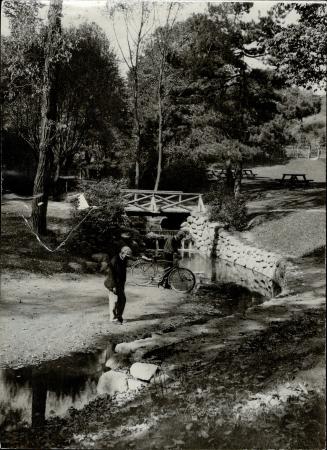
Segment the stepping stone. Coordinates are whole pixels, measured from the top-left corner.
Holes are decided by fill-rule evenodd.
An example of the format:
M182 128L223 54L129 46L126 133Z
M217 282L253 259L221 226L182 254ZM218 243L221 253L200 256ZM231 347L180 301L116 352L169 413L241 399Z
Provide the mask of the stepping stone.
M125 392L128 390L127 375L124 373L111 370L109 372L103 373L99 379L97 387L97 393L101 395L102 394L108 394L112 395L112 394Z
M144 363L135 363L131 366L130 371L131 374L134 378L139 379L145 381L150 381L151 379L155 374L159 368L160 367L154 364Z

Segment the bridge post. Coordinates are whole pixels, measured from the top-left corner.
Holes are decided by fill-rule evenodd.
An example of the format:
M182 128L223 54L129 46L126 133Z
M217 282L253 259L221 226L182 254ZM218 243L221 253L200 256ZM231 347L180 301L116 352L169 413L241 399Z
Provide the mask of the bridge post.
M203 202L202 195L203 194L199 194L198 208L198 212L205 212L206 210L206 209Z
M152 194L150 208L151 212L157 212L157 207L155 199L155 194Z

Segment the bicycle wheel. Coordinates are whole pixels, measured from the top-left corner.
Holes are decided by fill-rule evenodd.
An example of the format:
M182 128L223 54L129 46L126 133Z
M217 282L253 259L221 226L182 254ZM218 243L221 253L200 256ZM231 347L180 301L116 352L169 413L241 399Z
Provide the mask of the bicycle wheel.
M131 274L132 272L132 279L135 283L137 285L144 286L148 285L154 280L156 272L156 270L155 266L152 261L146 261L140 260L142 261L137 261L132 267Z
M190 292L194 288L195 284L195 277L193 273L189 269L176 267L172 271L169 275L168 281L173 290L178 292L185 293Z

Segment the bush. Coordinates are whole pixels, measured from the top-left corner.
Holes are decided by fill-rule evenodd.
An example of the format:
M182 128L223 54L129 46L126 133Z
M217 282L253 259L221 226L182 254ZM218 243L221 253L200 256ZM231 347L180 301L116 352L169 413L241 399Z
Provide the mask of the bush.
M242 196L235 197L225 192L223 188L219 190L212 190L205 196L205 202L209 205L210 215L210 220L224 222L231 229L241 231L247 226L247 216L246 201L244 197Z
M183 159L174 161L172 164L164 168L160 185L160 189L165 190L177 190L187 192L195 192L205 190L208 186L206 167L207 166L199 162L196 165L193 160Z
M79 211L75 211L72 218L72 227L76 226L80 223L69 242L69 245L71 249L81 254L89 254L96 251L100 251L112 254L116 252L120 246L127 242L121 236L129 226L129 222L124 210L124 200L122 196L121 190L124 186L124 182L108 179L89 185L81 184L80 189L84 194L87 201L91 207L96 207L81 224L80 222L87 214L86 210Z

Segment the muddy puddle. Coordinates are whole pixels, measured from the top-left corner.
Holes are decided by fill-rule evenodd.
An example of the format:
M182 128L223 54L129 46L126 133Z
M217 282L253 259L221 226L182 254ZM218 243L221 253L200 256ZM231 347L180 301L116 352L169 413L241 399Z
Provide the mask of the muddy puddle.
M97 397L97 385L100 377L107 369L104 365L113 351L112 346L90 353L80 353L54 361L45 363L37 367L24 367L17 369L0 369L0 429L8 429L23 425L36 427L40 426L48 419L56 416L63 417L70 408L81 409L91 401ZM272 282L261 275L229 263L225 261L211 261L194 254L184 255L181 265L190 268L196 275L200 283L198 296L210 298L215 310L215 314L220 317L228 316L237 312L242 313L251 306L262 303L265 299L273 296L278 288ZM215 285L214 292L214 301L212 301L212 292L209 288ZM203 317L198 320L208 320Z

